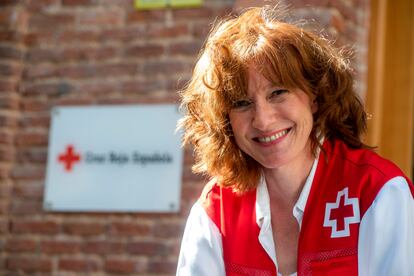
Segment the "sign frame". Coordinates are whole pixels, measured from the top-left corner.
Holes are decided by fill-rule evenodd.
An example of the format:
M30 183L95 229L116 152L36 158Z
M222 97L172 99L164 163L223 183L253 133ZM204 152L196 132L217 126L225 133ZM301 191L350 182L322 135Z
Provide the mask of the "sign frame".
M183 156L183 150L181 146L181 133L176 131L176 123L181 117L176 104L152 104L151 105L91 106L62 106L52 108L47 168L44 195L44 209L53 212L128 212L163 213L178 212L180 208Z

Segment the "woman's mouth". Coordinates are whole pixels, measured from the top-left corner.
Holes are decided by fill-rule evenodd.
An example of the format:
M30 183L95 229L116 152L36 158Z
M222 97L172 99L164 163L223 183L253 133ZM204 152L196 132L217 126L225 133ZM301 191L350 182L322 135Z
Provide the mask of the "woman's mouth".
M290 130L292 128L290 128L278 132L269 136L259 137L255 137L257 138L253 139L261 143L269 143L281 138L282 137L286 135Z

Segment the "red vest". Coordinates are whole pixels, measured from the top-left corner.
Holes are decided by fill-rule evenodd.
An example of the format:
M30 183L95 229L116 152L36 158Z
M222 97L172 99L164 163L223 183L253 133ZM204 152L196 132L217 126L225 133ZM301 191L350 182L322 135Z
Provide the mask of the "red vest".
M398 167L369 150L360 149L356 150L350 149L341 141L326 141L323 146L323 152L320 156L303 217L298 248L298 275L328 275L354 275L358 275L358 245L359 221L368 209L382 187L387 181L396 176L404 176ZM229 188L223 188L213 183L206 186L200 199L202 205L209 216L221 232L223 247L223 256L227 275L250 275L265 276L277 275L277 270L273 262L263 248L258 240L260 229L256 222L256 190L238 196ZM414 195L414 187L407 178L412 194Z

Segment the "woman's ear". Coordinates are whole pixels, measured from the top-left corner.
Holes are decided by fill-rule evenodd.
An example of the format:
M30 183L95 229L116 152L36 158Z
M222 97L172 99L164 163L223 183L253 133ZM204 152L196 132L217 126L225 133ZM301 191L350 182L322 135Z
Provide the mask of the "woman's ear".
M318 104L316 100L317 99L313 99L312 103L311 104L311 108L312 114L315 114L317 112L318 108Z

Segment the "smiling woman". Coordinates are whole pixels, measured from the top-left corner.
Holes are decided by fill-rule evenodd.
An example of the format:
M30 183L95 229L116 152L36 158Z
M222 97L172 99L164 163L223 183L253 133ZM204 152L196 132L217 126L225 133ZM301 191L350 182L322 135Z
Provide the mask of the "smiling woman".
M398 167L375 153L360 140L366 128L366 114L362 104L354 90L351 70L345 57L324 39L297 26L283 22L277 16L277 9L269 7L249 9L239 16L222 20L212 30L202 50L191 80L182 93L182 107L185 113L180 125L184 130L184 142L193 144L196 158L195 172L204 173L211 177L198 202L194 204L188 220L182 243L177 275L325 275L413 275L414 265L410 258L414 253L414 236L406 234L414 227L414 187Z

